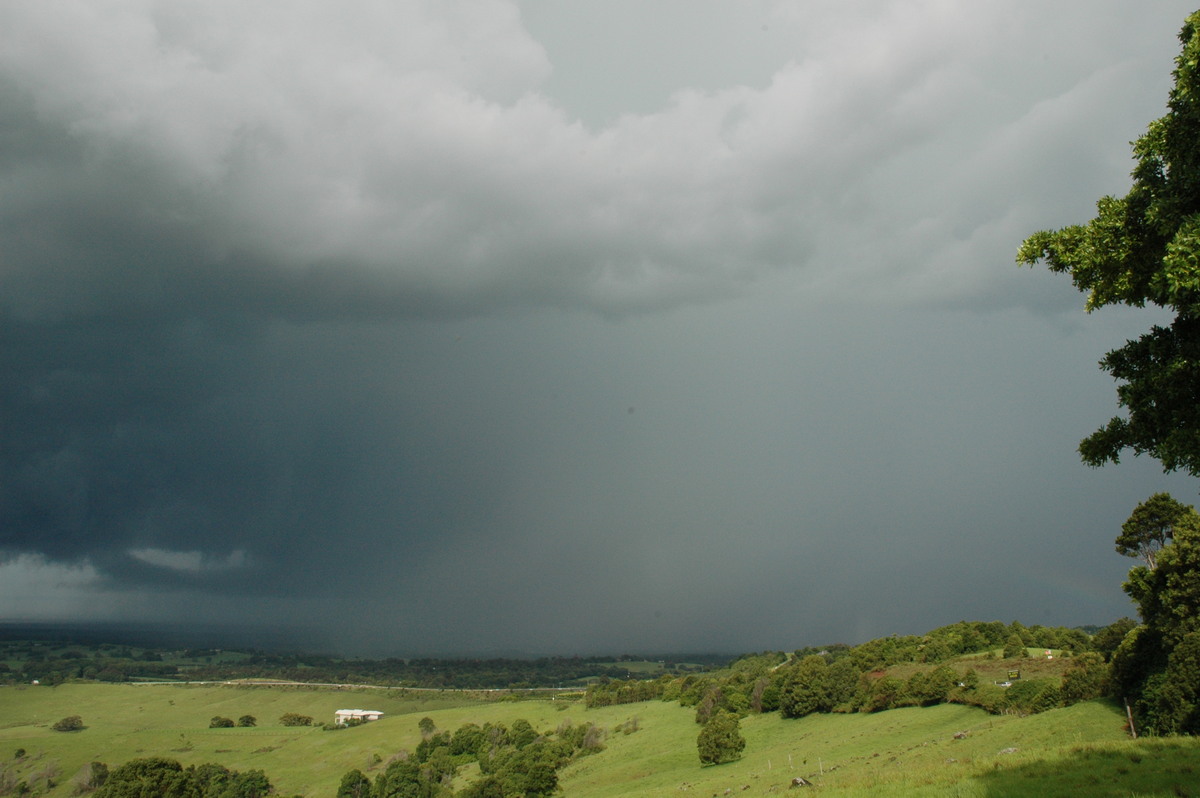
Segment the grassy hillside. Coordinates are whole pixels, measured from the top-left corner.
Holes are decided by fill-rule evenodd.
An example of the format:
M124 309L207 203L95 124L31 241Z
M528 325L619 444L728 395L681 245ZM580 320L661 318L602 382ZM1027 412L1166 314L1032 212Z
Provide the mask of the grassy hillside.
M331 797L343 773L354 767L375 774L396 750L413 750L420 739L416 721L428 714L440 729L453 730L468 722L528 720L538 729L554 729L567 720L612 728L636 716L638 732L609 734L606 751L578 761L560 773L564 796L581 797L737 794L764 795L784 790L795 775L817 782L822 794L889 796L1143 795L1200 795L1200 746L1192 739L1132 741L1124 737L1122 712L1103 702L1090 702L1025 718L989 715L971 707L948 705L855 715L817 715L785 721L776 714L752 716L741 721L748 744L742 761L702 769L696 757L694 712L672 703L652 702L587 710L578 701L488 701L457 693L414 693L251 687L68 684L54 687L0 687L0 761L19 778L41 785L48 770L59 772L52 796L69 796L71 777L91 759L114 765L137 756L167 755L187 764L215 761L238 770L262 768L282 794ZM365 707L386 711L383 721L337 732L279 726L278 716L291 711L325 721L340 707ZM214 714L237 718L247 713L258 717L258 728L208 729ZM86 730L59 734L49 726L66 715L82 715ZM18 747L27 752L21 760L13 758Z
M701 769L695 755L696 728L688 711L658 703L596 710L594 720L611 710L644 710L640 733L610 738L608 751L567 768L562 777L566 795L584 798L670 794L721 795L728 789L737 794L762 795L785 790L794 776L803 776L820 786L820 794L843 796L911 796L1144 795L1200 795L1200 744L1193 740L1131 741L1123 734L1121 711L1099 700L1024 718L989 715L977 709L953 705L903 709L868 715L814 715L798 720L783 720L777 715L752 716L741 723L748 744L742 761Z

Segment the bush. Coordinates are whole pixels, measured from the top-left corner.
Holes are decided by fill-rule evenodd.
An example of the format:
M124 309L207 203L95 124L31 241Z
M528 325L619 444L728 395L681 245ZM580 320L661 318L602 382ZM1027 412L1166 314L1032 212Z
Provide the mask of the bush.
M359 770L356 769L344 774L335 798L370 798L372 792L370 779Z
M1148 678L1135 704L1135 713L1141 721L1138 732L1149 735L1188 734L1200 734L1200 632L1192 632L1186 636L1170 655L1167 669Z
M704 726L697 738L697 747L701 765L720 764L737 760L746 746L745 739L741 734L737 715L720 709Z
M1062 697L1059 687L1050 680L1043 679L1039 680L1023 680L1015 682L1011 687L1007 688L1006 695L1005 709L1014 713L1023 715L1040 713L1062 705Z
M247 714L240 717L237 722L237 727L256 727L256 718L251 715Z
M85 728L80 716L74 715L65 717L53 724L51 728L55 731L64 732L71 732L81 730Z
M1085 652L1075 659L1063 674L1061 690L1064 703L1070 704L1099 697L1105 693L1108 680L1108 667L1101 654L1093 652Z
M1027 651L1024 643L1019 634L1014 633L1009 638L1004 647L1003 654L1003 658L1023 658L1027 656Z
M290 727L303 726L309 726L313 725L313 717L290 712L282 715L279 720L281 725Z
M232 728L236 725L233 720L229 718L220 716L214 716L210 722L209 728Z

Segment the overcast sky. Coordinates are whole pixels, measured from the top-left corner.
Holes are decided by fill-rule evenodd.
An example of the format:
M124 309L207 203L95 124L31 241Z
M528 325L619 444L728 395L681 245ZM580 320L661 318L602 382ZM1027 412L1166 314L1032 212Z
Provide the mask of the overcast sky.
M778 649L920 631L963 619L1099 625L1133 612L1119 585L1131 562L1112 550L1119 526L1138 502L1162 489L1193 503L1198 484L1144 459L1092 471L1079 462L1076 443L1117 412L1113 383L1096 361L1163 317L1150 310L1105 309L1089 316L1067 278L1014 265L1015 250L1030 232L1088 220L1099 197L1128 190L1131 142L1163 111L1187 3L750 0L264 0L7 0L0 20L0 619L129 620L312 627L312 644L377 654L513 651L537 653Z

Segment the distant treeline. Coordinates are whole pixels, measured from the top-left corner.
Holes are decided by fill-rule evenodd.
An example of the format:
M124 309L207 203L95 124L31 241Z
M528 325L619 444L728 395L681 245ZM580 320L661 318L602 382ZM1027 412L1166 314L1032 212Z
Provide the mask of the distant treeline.
M413 659L353 660L260 654L236 663L207 665L187 671L191 679L274 678L308 682L365 683L429 688L470 689L581 686L584 679L600 677L629 679L632 675L627 667L612 664L612 658L542 658L534 660L499 659Z
M535 659L342 659L330 656L256 653L231 658L228 652L199 649L176 651L135 650L115 646L73 647L58 642L52 646L35 642L11 642L0 645L0 681L51 684L80 679L113 682L152 679L207 681L257 678L318 683L353 683L445 689L516 689L571 686L582 687L595 678L630 680L635 675L625 663L635 661L635 657L551 657ZM663 661L653 673L701 671L709 666L695 663L685 664Z

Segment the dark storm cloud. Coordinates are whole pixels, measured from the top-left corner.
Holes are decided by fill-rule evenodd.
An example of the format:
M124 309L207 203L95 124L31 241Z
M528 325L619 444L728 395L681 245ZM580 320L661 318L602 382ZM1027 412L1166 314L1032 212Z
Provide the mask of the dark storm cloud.
M966 617L1043 613L1029 621L1075 623L1123 611L1106 528L1163 483L1150 463L1096 476L1075 463L1074 442L1111 413L1111 387L1092 363L1148 322L1118 314L1085 323L1071 287L1010 266L1017 242L1032 229L1086 219L1096 196L1122 189L1129 140L1163 107L1177 27L1188 8L877 3L867 12L801 3L749 3L755 24L721 24L733 7L714 2L677 38L635 36L619 3L586 26L613 49L573 48L581 18L539 3L108 3L8 2L0 12L0 550L23 612L300 619L339 630L346 642L422 650L515 645L543 648L783 646L795 639L857 637ZM1072 559L1074 570L1037 574L1035 550ZM675 11L657 9L641 31L668 27ZM781 618L768 596L805 608ZM720 60L708 57L713 39L731 43ZM653 66L675 47L671 69Z

